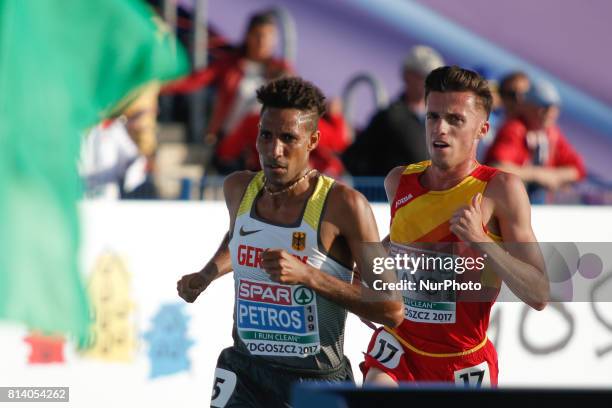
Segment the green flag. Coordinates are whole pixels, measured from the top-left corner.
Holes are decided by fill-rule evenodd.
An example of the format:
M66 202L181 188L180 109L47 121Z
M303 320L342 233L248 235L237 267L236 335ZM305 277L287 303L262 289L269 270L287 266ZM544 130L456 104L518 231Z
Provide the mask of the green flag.
M184 52L150 9L141 0L0 0L0 318L26 323L29 328L50 332L70 333L82 341L86 336L90 319L87 298L77 265L79 234L76 206L81 190L76 168L82 132L144 85L155 79L170 80L186 73L188 65Z

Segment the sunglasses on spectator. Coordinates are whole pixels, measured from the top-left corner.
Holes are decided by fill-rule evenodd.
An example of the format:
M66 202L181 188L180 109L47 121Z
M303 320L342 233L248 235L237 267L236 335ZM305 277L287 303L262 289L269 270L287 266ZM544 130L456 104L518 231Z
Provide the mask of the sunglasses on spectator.
M502 90L501 92L500 90L500 95L502 98L509 99L513 101L518 101L523 98L524 93L522 92L518 92L514 90Z

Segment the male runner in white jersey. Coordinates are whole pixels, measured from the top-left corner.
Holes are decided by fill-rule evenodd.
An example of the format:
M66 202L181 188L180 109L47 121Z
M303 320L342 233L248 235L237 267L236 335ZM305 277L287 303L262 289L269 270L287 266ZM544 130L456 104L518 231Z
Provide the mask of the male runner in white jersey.
M347 310L367 319L395 327L403 320L403 308L400 299L389 296L374 301L363 286L353 284L352 270L355 263L362 272L371 268L374 256L385 256L384 248L369 250L362 243L379 241L378 230L369 204L361 194L308 168L309 153L316 148L319 139L318 120L325 110L324 96L315 86L299 78L284 78L272 82L256 91L262 108L257 147L263 171L258 173L246 171L234 173L225 180L224 191L230 218L230 228L216 254L200 272L184 276L177 284L179 295L190 303L215 279L233 270L235 283L234 346L224 350L218 359L211 406L288 406L290 383L303 380L352 381L351 367L343 352L344 329ZM375 279L395 280L393 270ZM363 281L371 287L371 280L364 274Z

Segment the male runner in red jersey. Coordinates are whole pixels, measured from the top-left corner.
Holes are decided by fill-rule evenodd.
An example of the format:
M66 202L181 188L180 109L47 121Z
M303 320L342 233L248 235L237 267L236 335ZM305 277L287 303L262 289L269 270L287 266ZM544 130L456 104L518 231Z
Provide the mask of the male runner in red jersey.
M423 381L452 382L465 385L496 385L498 370L496 350L486 335L491 308L503 281L516 296L535 309L542 310L548 301L549 287L542 260L531 225L529 200L521 180L516 176L479 164L475 158L478 141L486 135L489 128L488 118L491 107L491 94L485 80L472 71L446 66L432 71L426 79L426 137L431 160L393 169L385 179L385 188L391 204L391 226L388 241L391 251L427 243L451 243L456 247L469 247L472 252L485 257L487 269L480 279L489 292L489 297L478 302L460 302L461 294L452 290L439 291L427 302L420 295L433 296L432 292L416 291L404 295L405 319L399 328L380 327L373 335L362 367L366 382L394 384L401 381ZM418 272L410 279L436 279L431 270Z

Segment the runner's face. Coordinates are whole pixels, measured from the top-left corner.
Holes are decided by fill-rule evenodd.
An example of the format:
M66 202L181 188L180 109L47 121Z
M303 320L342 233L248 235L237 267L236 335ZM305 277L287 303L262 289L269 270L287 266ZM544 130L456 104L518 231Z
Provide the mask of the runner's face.
M484 110L476 102L476 96L470 92L431 92L428 96L426 102L426 137L429 153L433 164L443 169L449 169L471 160L475 157L477 141L485 136L488 131L489 127Z
M313 116L305 112L295 109L266 108L260 117L260 127L256 145L259 155L260 163L268 182L277 187L283 187L302 175L308 166L310 152L318 145L319 131L313 131Z

